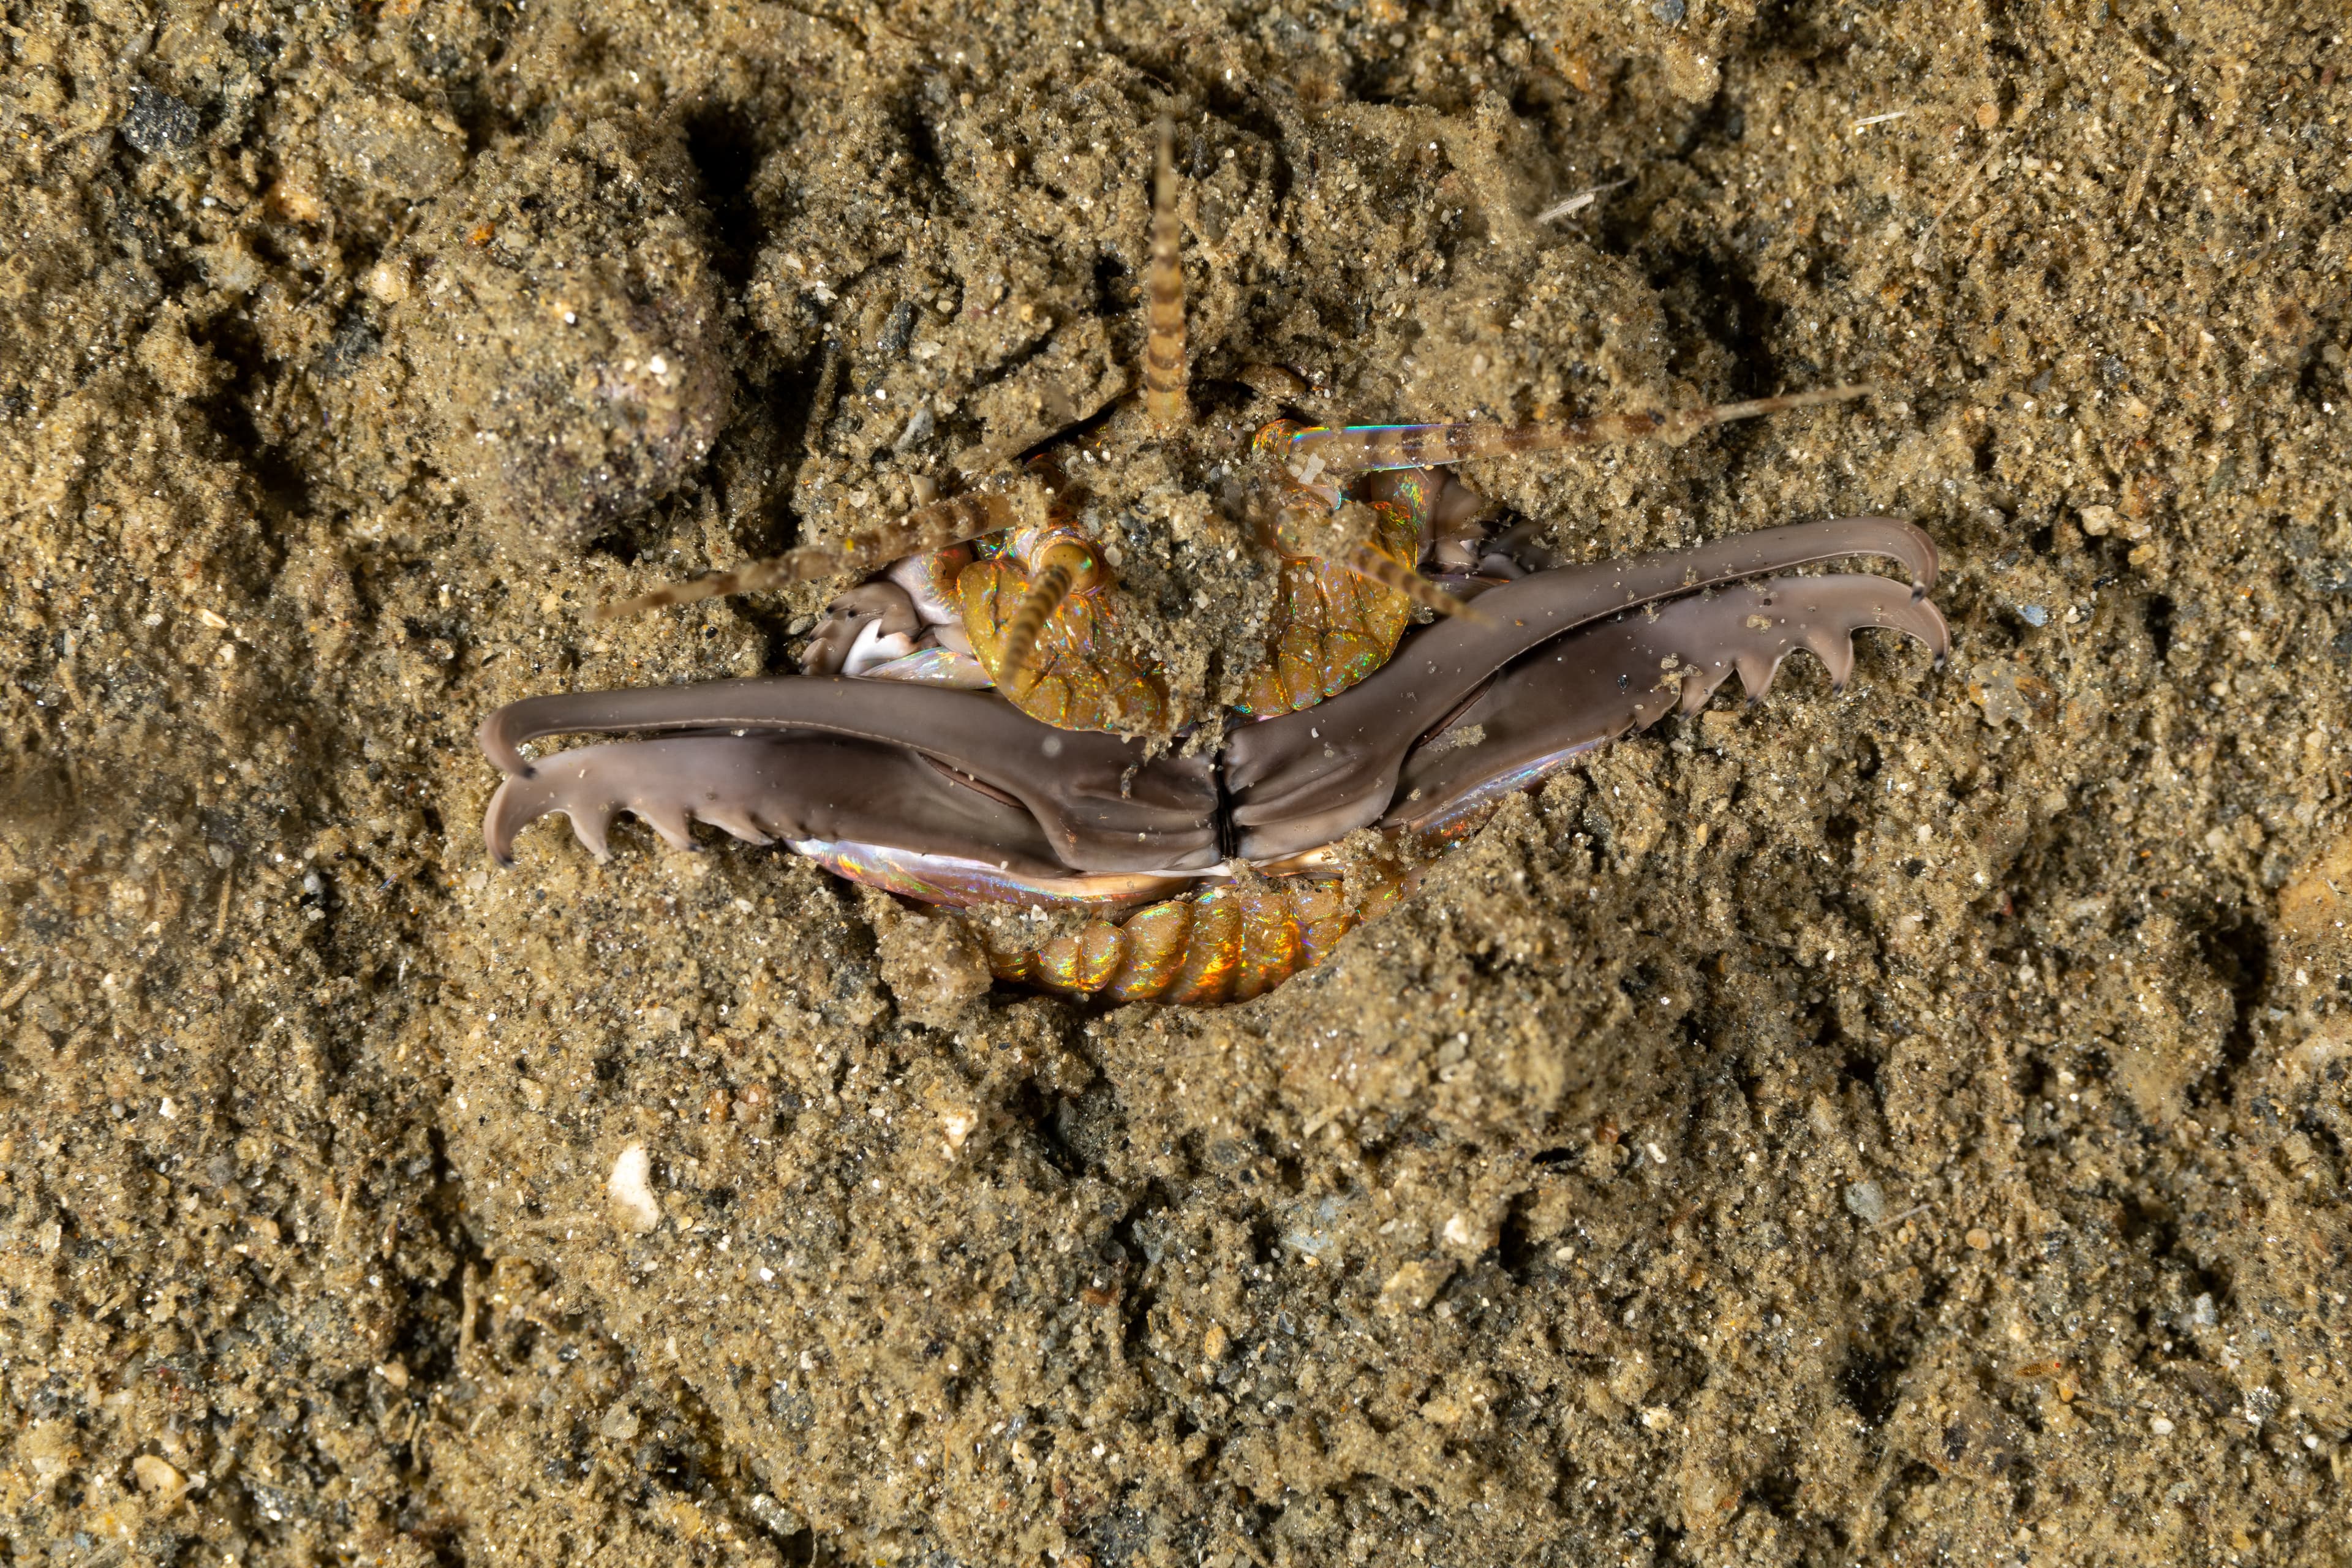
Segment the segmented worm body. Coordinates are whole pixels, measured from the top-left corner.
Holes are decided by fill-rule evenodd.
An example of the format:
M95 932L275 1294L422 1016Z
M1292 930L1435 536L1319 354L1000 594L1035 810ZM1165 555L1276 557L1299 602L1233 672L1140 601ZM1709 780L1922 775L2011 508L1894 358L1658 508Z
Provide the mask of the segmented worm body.
M1273 417L1216 469L1251 472L1238 521L1274 559L1278 586L1262 639L1223 651L1239 678L1233 724L1212 756L1170 748L1171 674L1128 633L1115 556L1087 531L1079 487L1050 449L1027 466L1046 498L1043 517L987 483L843 539L638 596L613 614L829 576L855 576L804 647L802 676L522 700L484 721L483 750L508 776L488 805L485 838L502 862L522 826L556 811L601 860L614 816L629 811L682 848L697 818L755 845L782 841L842 876L947 911L1004 903L1069 916L1035 939L1024 921L972 922L995 974L1005 981L1115 1001L1247 1001L1322 960L1350 930L1405 899L1436 852L1589 749L1706 700L1734 672L1759 698L1790 652L1808 647L1843 687L1861 629L1886 627L1945 653L1948 636L1932 602L1936 550L1916 526L1876 517L1769 529L1684 550L1568 568L1528 560L1480 526L1486 505L1451 469L1463 460L1642 437L1680 441L1714 424L1847 400L1866 389L1846 386L1667 414L1607 415L1517 424L1326 425L1293 417L1284 405L1307 390L1296 373L1259 365L1241 377ZM1140 395L1122 418L1147 441L1203 442L1189 417L1178 184L1164 126L1155 163ZM1916 586L1870 574L1789 575L1798 568L1856 555L1894 559ZM527 759L524 742L577 731L650 736Z

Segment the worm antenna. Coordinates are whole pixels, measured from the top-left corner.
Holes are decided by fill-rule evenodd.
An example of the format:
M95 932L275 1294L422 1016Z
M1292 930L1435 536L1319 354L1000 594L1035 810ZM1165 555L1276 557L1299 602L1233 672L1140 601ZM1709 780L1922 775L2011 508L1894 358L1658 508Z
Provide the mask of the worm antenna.
M908 555L928 553L1001 531L1014 521L1014 510L1003 495L977 493L936 501L875 528L850 533L837 549L803 547L730 571L663 585L628 600L597 608L589 617L592 623L610 622L659 607L762 590L786 584L869 572Z
M1691 415L1690 433L1710 426L1797 409L1832 405L1858 399L1880 389L1873 384L1851 384L1832 387L1721 405Z
M1632 439L1654 438L1678 445L1709 426L1766 415L1849 401L1877 390L1870 384L1852 384L1721 405L1675 413L1602 415L1517 425L1478 422L1407 426L1318 426L1300 430L1290 437L1289 465L1309 475L1444 465L1474 458L1548 451Z
M1158 129L1150 248L1146 282L1147 328L1143 374L1145 407L1152 422L1163 431L1172 431L1188 419L1184 287L1180 250L1181 228L1176 210L1177 179L1174 166L1172 122L1163 118Z
M1037 639L1049 620L1067 597L1074 581L1070 568L1057 560L1049 561L1037 574L1005 629L1000 679L1008 689L1019 692L1034 683L1037 673L1030 667Z
M1491 624L1491 619L1473 605L1452 595L1367 543L1359 543L1350 549L1343 563L1351 572L1405 595L1414 603L1448 616L1458 617L1473 625Z

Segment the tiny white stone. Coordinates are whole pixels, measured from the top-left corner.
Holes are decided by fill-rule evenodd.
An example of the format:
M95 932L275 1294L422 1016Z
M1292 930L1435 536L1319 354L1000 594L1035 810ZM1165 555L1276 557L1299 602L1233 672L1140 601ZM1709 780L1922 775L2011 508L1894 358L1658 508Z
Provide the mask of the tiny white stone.
M631 1142L620 1152L605 1187L619 1220L626 1228L640 1234L652 1231L660 1224L661 1211L649 1185L650 1157L643 1142Z
M2158 1437L2170 1435L2174 1429L2173 1424L2167 1418L2159 1415L2152 1418L2149 1424L2151 1433Z

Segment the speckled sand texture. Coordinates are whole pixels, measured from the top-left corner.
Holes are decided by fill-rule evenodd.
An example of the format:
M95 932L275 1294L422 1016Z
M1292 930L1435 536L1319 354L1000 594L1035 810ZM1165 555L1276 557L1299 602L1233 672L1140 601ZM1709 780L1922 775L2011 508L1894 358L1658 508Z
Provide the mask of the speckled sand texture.
M2352 1563L2352 808L2351 20L2335 5L1294 4L197 4L26 3L0 42L0 1562L257 1564L868 1563L996 1565ZM885 516L1113 403L1134 384L1153 122L1175 118L1200 404L1251 363L1289 364L1332 416L1379 420L1673 406L1867 379L1872 399L1660 447L1474 464L1471 479L1575 560L1844 512L1913 517L1946 549L1953 660L1873 634L1843 696L1802 660L1752 710L1727 693L1517 801L1323 970L1228 1011L1095 1010L982 990L953 931L772 850L673 854L628 827L605 868L546 826L499 872L479 847L481 714L524 694L789 669L826 585L592 626L594 605ZM1139 443L1092 478L1117 515L1137 623L1184 691L1211 694L1272 573L1196 474Z

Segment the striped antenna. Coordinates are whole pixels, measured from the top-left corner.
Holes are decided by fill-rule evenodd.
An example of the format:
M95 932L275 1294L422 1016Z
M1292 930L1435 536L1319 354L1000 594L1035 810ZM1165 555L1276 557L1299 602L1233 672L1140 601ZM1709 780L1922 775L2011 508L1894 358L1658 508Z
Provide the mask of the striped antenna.
M660 586L638 596L597 609L589 617L592 623L608 622L658 607L767 589L787 584L869 572L908 555L928 553L996 532L1013 524L1016 512L1009 500L996 493L973 493L933 502L876 528L850 533L837 549L803 547L730 571Z
M1872 385L1857 384L1727 404L1678 413L1608 415L1517 425L1481 422L1399 426L1318 426L1300 429L1291 436L1286 461L1293 478L1303 483L1317 483L1323 475L1444 465L1473 458L1539 452L1637 438L1654 438L1678 445L1706 427L1765 415L1848 401L1875 390Z
M1151 225L1146 281L1147 328L1143 373L1145 408L1151 421L1163 431L1171 431L1188 421L1184 287L1180 248L1181 226L1176 211L1177 178L1174 166L1172 122L1163 118L1158 127Z
M1003 631L999 681L1017 696L1034 685L1039 673L1033 663L1039 637L1073 590L1100 576L1093 553L1082 544L1066 539L1047 546L1030 585Z
M1349 572L1399 593L1413 603L1445 616L1459 617L1473 625L1492 625L1492 617L1418 574L1363 542L1352 547L1343 560Z

